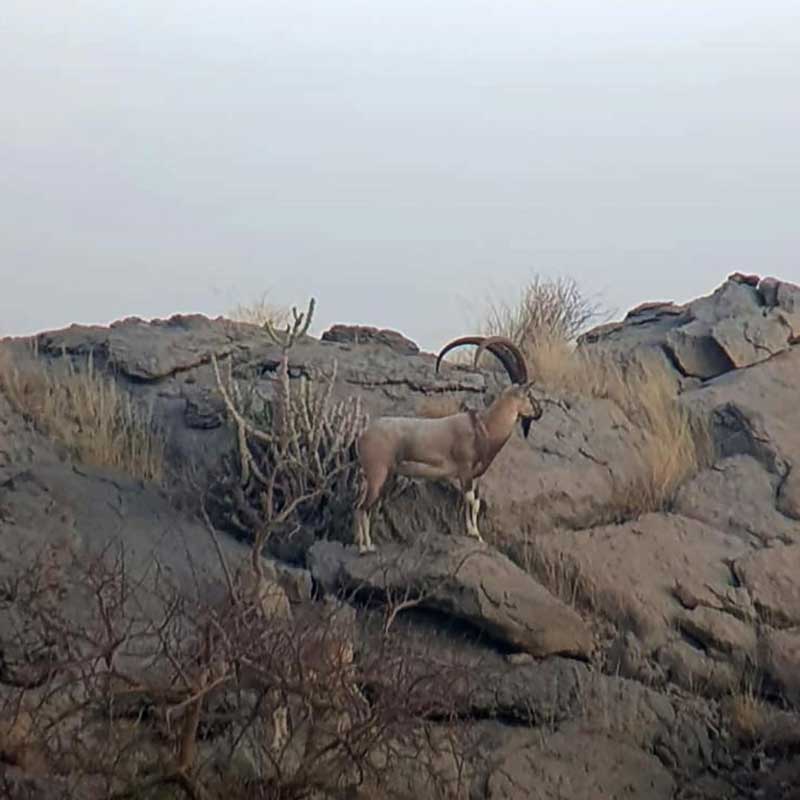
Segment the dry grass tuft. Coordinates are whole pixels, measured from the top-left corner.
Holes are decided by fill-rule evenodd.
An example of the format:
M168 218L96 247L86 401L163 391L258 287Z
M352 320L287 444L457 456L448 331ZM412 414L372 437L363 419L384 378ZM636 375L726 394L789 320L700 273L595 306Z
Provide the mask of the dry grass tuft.
M290 308L268 301L268 292L264 292L260 298L248 304L239 304L227 312L225 316L234 321L246 323L263 327L268 323L275 327L284 327L291 319Z
M669 510L679 486L711 464L713 457L713 447L710 429L707 422L678 401L672 379L663 368L642 366L632 369L622 385L622 393L611 397L622 409L630 421L638 427L642 435L642 442L637 454L639 465L637 479L618 489L613 503L623 519L637 517L650 511Z
M461 412L463 409L460 401L456 396L450 395L432 395L421 398L416 407L416 412L417 416L429 418L440 418Z
M512 303L500 301L490 303L483 325L483 333L506 335L524 350L542 340L562 341L571 342L585 327L602 313L599 304L584 295L576 282L570 278L550 279L536 274L524 287L518 299Z
M8 349L0 347L0 388L13 406L42 433L65 446L75 459L84 463L120 469L134 477L159 483L164 477L164 438L150 411L136 404L110 377L97 373L91 356L78 368L66 357L53 367L37 360L35 352L31 357L14 357Z
M739 741L751 743L759 739L765 734L768 724L768 716L764 705L751 689L738 694L733 695L726 699L725 708L732 733Z

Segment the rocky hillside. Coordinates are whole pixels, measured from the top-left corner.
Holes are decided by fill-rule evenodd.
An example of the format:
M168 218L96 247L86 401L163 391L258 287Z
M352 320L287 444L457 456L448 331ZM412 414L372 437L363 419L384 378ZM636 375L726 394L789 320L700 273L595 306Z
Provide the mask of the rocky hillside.
M660 370L671 414L654 425L649 382L627 391L640 397L633 413L613 391L541 388L544 413L527 440L516 432L481 482L483 544L463 536L460 497L449 485L405 481L394 487L373 527L378 553L360 557L351 543L346 506L327 505L265 541L255 595L244 578L258 521L225 517L220 493L236 493L237 436L215 376L215 362L242 387L279 410L283 351L267 332L255 326L191 315L150 322L129 318L107 327L77 326L4 343L0 400L0 765L4 790L14 797L218 797L241 784L244 797L643 798L800 798L800 467L800 286L736 273L712 294L687 304L648 303L580 337L576 355L588 363ZM287 352L291 390L331 384L331 402L358 398L369 415L430 413L433 406L483 407L505 380L495 369L448 365L436 376L433 356L396 332L336 325L318 340L304 335ZM151 415L164 449L161 479L143 480L96 459L90 464L42 422L43 395L59 390L29 377L84 369L90 355L96 372ZM680 454L690 435L692 458Z

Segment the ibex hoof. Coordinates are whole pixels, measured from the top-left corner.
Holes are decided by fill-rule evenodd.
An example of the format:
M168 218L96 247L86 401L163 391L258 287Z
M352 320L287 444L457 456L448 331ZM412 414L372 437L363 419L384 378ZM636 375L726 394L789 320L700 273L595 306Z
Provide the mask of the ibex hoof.
M364 555L374 553L376 552L376 548L373 544L368 546L363 546L359 547L359 555Z

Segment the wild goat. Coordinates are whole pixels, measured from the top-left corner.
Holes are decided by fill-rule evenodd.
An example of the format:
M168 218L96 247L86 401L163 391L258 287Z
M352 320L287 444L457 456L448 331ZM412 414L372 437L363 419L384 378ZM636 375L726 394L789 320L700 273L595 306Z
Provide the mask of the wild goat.
M512 382L487 408L479 412L472 410L434 419L414 417L381 417L372 422L356 441L362 482L355 510L355 538L361 553L374 551L370 533L370 513L377 502L386 482L392 474L431 479L455 478L459 481L465 503L467 535L482 540L478 527L479 500L476 494L477 479L483 475L509 438L518 419L522 420L522 431L527 438L532 421L541 418L541 406L532 395L525 358L517 346L506 337L465 336L455 339L443 347L437 356L436 369L437 374L443 357L450 351L462 345L478 345L474 360L475 367L485 349L491 352L504 366Z

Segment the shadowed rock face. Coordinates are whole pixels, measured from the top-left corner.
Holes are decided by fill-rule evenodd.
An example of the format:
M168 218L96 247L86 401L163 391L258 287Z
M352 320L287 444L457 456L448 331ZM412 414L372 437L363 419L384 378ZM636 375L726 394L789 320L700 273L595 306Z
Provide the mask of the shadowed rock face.
M460 495L447 484L407 482L398 486L373 525L379 553L359 558L352 547L325 541L292 553L293 565L266 560L264 570L294 607L327 590L346 596L357 609L363 647L379 647L386 604L410 601L392 625L400 647L463 669L458 727L482 742L470 776L471 797L526 798L534 785L542 797L632 798L786 798L800 779L800 765L792 757L800 741L800 600L797 593L800 538L800 346L800 288L775 279L733 274L715 293L687 304L647 303L581 338L586 353L612 351L630 358L656 357L673 368L682 403L709 420L717 455L708 468L684 482L669 510L608 524L616 490L637 477L644 436L611 401L553 394L544 396L544 412L527 441L516 431L481 483L483 533L517 560L463 536ZM224 584L218 554L203 524L170 501L168 494L107 470L76 465L25 422L0 393L0 578L14 574L33 551L55 542L80 553L97 554L110 544L123 545L133 575L157 564L176 586L214 598ZM191 470L202 486L211 480L234 443L213 379L209 355L230 360L235 377L250 380L269 398L281 353L261 328L197 315L179 315L163 321L124 320L109 327L77 326L37 336L40 359L93 356L138 401L150 403L166 431L171 466ZM335 326L319 340L307 336L289 353L290 376L312 379L337 364L335 396L360 395L371 414L413 415L427 397L453 396L466 407L483 407L503 380L493 371L446 365L437 377L433 358L400 333L356 326ZM739 745L725 703L751 689L762 696L761 739L769 771L752 766L753 743ZM249 554L246 544L221 536L223 554L233 565ZM64 600L77 620L83 612L79 593ZM0 646L14 624L10 615L0 621ZM398 785L417 786L411 774L398 777Z
M473 626L506 646L539 657L561 654L589 658L593 645L592 635L578 614L553 596L530 576L493 548L464 536L448 537L428 535L407 546L387 546L375 555L355 557L340 545L332 543L317 543L309 552L309 566L313 577L332 591L358 595L377 596L390 603L396 598L399 603L407 596L416 606L437 610Z

